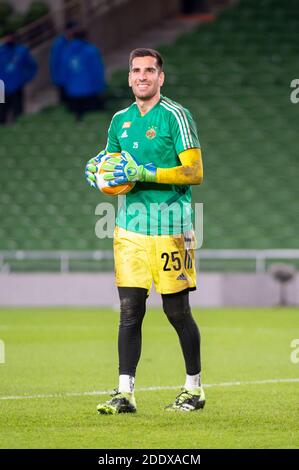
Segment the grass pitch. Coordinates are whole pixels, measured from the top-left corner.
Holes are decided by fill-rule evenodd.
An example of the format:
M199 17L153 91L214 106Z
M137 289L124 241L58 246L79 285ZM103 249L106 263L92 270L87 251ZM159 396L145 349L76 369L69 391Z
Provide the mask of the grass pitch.
M291 341L299 336L299 311L294 308L259 309L214 309L192 310L201 329L203 377L206 388L207 403L203 411L187 414L167 413L162 408L174 399L184 381L184 366L176 334L160 310L148 310L143 327L143 350L136 380L138 413L134 415L100 416L96 413L96 404L107 399L108 395L92 394L93 390L103 392L117 387L117 337L118 313L112 310L80 309L20 309L0 310L0 338L5 344L5 364L0 364L0 448L9 448L221 448L299 448L299 365L291 361ZM294 381L278 382L282 379L298 379ZM161 389L147 390L151 387L162 387Z

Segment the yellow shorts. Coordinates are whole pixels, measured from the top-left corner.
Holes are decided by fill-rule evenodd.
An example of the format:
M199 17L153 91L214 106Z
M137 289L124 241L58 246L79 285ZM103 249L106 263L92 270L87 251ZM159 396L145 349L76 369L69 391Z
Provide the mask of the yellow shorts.
M116 285L119 287L138 287L147 289L149 293L153 280L158 293L165 294L175 293L187 289L192 290L196 290L196 273L194 255L194 245L190 244L190 240L194 241L194 232L172 236L168 235L150 236L126 230L116 225L114 233L114 253Z

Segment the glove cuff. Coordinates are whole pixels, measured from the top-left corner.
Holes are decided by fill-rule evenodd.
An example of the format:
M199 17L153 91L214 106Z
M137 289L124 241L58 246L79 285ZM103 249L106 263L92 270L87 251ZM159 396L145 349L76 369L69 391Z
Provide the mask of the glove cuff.
M143 167L142 176L142 181L147 182L156 182L157 180L157 169L154 164L150 163L151 164L148 164Z

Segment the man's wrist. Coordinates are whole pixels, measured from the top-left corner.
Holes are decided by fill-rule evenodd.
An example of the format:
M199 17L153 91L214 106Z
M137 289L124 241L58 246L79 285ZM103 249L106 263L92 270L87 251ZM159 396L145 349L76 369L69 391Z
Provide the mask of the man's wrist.
M157 182L157 169L153 164L149 164L145 166L143 166L142 171L142 177L141 181L148 182Z

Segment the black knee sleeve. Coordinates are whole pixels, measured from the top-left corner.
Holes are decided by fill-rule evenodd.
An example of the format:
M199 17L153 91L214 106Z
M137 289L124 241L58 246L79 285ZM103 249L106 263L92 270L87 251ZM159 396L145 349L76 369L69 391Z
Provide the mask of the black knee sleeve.
M120 300L120 318L118 344L119 356L119 373L135 376L137 366L141 352L141 334L142 322L145 314L146 304L147 290L142 288L133 288L122 287L118 288Z
M182 327L187 317L191 317L191 310L189 302L189 295L188 291L184 291L179 293L173 294L162 295L163 309L169 320L171 324L175 327Z
M176 294L162 295L163 305L163 309L168 319L175 329L178 335L185 361L186 370L187 374L192 375L198 374L201 370L200 355L200 333L196 323L191 313L191 310L189 302L189 291L184 291Z
M120 327L132 327L137 326L142 322L145 312L145 302L147 293L146 289L138 288L133 288L122 287L118 288L119 292L120 302Z

